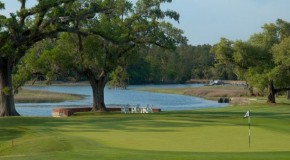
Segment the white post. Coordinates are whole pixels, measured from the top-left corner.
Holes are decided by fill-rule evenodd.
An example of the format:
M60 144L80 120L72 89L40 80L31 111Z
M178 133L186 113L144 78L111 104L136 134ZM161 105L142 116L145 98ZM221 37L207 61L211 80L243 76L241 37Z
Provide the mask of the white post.
M251 137L251 122L250 118L251 114L249 109L244 116L244 118L248 118L248 128L249 126L248 131L248 139L249 147L250 149Z

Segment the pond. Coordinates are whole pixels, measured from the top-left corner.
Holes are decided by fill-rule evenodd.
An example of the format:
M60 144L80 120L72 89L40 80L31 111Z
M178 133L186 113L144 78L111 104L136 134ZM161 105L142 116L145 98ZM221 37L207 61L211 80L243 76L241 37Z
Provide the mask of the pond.
M185 88L195 86L200 86L200 84L178 84L176 85L149 85L129 86L127 90L115 89L105 89L105 101L106 105L136 105L145 106L148 104L157 108L161 108L163 112L164 111L177 110L189 110L201 108L221 107L227 104L221 104L216 101L212 101L190 96L179 95L173 94L167 94L147 92L134 90L134 89L139 88L149 87L164 88ZM56 92L78 94L85 95L84 99L76 101L68 101L57 103L16 103L16 108L19 113L24 116L50 116L53 108L65 107L92 106L92 91L90 86L28 86L30 87L25 87L26 89L51 91Z

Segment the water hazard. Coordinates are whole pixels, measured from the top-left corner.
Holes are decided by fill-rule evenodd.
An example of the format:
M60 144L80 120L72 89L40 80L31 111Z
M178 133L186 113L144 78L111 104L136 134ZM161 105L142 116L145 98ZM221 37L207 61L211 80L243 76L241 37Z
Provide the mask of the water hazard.
M176 88L198 86L200 86L196 84L186 85L152 85L130 86L127 90L115 89L105 89L105 101L106 105L128 105L126 104L134 105L138 104L142 106L146 106L148 104L162 109L162 111L177 110L190 110L200 108L223 107L227 104L222 104L215 101L211 101L189 96L170 94L154 93L134 90L135 88L154 87L158 88L162 87L167 88ZM90 86L30 86L24 88L35 90L43 90L56 92L78 94L85 95L84 99L76 101L68 101L57 103L16 103L16 108L19 113L24 116L51 116L51 112L53 108L63 107L92 106L92 91Z

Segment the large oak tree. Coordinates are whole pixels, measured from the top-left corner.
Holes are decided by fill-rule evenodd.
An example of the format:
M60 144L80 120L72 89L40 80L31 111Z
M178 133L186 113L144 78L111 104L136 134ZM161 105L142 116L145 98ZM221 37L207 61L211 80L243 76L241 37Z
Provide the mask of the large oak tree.
M12 72L21 58L25 56L27 50L37 42L49 37L55 37L60 32L79 32L78 28L72 25L75 21L75 15L78 15L78 19L85 20L94 17L94 13L107 10L92 1L88 0L38 0L36 5L30 8L26 7L26 0L19 0L20 7L16 13L11 13L10 16L0 15L0 116L17 116L20 114L15 110L14 97L14 90L12 82ZM5 5L0 1L0 9L4 9ZM78 7L78 10L74 9Z
M27 57L34 60L26 60L22 68L26 66L27 70L31 70L29 74L44 72L47 77L53 76L61 74L76 76L77 75L85 76L89 80L93 94L93 105L92 109L95 111L106 111L107 109L104 100L104 89L110 77L110 74L118 68L126 66L130 61L132 56L136 55L141 47L149 47L155 45L166 48L173 48L178 44L187 40L182 35L182 31L174 27L163 19L167 18L171 18L178 21L179 15L174 11L167 10L163 11L160 6L163 3L172 1L170 0L158 0L152 1L144 0L140 0L133 4L126 0L116 0L112 1L104 1L103 6L110 6L111 10L107 12L100 13L91 20L86 22L81 22L81 19L76 19L76 23L72 24L83 32L72 34L63 34L58 40L49 43L55 43L54 47L43 48L40 55L38 50L32 50L32 55ZM40 64L29 69L30 64ZM66 59L60 63L59 59ZM43 69L46 66L51 66ZM40 61L40 63L35 63Z

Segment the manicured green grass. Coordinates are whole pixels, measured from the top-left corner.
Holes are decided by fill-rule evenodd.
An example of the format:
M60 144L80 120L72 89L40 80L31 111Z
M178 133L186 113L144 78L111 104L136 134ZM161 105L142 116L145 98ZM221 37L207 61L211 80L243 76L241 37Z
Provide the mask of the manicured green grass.
M130 159L145 160L149 159L166 160L190 160L194 159L203 160L240 160L244 159L259 160L265 160L276 159L283 160L289 159L290 155L290 106L283 104L270 105L262 104L257 104L249 106L240 106L200 110L167 112L148 114L93 113L83 113L73 117L65 118L16 117L0 118L0 160L17 159L17 160L28 159L51 159L55 160L72 159L84 159L125 160ZM252 112L251 143L251 147L248 146L248 120L242 118L245 113L249 108Z

